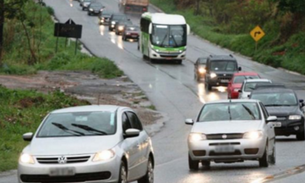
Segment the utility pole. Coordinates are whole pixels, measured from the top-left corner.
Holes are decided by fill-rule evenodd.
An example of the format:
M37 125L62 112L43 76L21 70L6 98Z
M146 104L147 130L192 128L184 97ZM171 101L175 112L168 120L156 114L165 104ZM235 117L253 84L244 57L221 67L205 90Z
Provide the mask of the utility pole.
M3 45L3 40L4 24L4 0L0 0L0 67L2 67L2 61Z

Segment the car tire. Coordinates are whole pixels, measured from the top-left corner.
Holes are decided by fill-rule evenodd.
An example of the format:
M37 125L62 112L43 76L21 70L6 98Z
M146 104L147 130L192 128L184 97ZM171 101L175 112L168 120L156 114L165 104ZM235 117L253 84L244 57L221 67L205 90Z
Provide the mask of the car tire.
M148 162L147 169L145 176L139 179L138 182L139 183L153 183L154 181L154 170L153 165L152 158L149 158Z
M212 86L207 82L205 84L208 91L211 91L212 90Z
M297 140L302 141L304 141L305 139L305 129L304 131L297 134L296 135ZM304 128L304 127L303 126L303 128Z
M198 82L202 79L197 75L195 76L196 78L197 83Z
M119 175L119 179L118 183L127 183L127 170L126 172L127 169L125 164L124 161L121 161L120 170Z
M189 154L188 159L189 169L192 170L198 170L199 168L199 161L197 160L192 160L190 155Z
M270 164L275 165L276 163L276 150L275 145L274 143L273 151L272 152L272 156L271 154L269 160L270 158Z
M262 167L268 167L269 165L269 157L267 153L268 149L268 143L265 148L265 151L262 157L260 158L259 159L259 166Z

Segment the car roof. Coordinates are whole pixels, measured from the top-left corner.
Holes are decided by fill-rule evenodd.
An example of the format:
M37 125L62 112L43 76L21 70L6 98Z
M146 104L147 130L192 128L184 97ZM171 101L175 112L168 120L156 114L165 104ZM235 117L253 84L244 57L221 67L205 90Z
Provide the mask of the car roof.
M254 72L238 72L233 74L235 75L233 76L251 76L254 75L252 76L260 75L258 73Z
M271 80L267 79L247 79L245 80L243 81L248 83L251 82L271 82Z
M210 61L225 61L223 60L230 61L236 61L236 59L231 55L211 55L210 56L209 55Z
M99 111L105 111L114 112L119 108L122 106L110 105L87 105L85 106L81 106L71 107L60 109L55 110L50 113L59 113L76 112L82 112Z
M259 100L251 99L231 99L226 100L219 100L207 102L204 104L212 104L227 103L246 103L250 102L251 103L255 102L255 103L259 102Z
M293 89L285 88L273 87L275 88L262 88L254 90L252 90L252 94L251 95L254 93L288 93L290 92L295 93Z

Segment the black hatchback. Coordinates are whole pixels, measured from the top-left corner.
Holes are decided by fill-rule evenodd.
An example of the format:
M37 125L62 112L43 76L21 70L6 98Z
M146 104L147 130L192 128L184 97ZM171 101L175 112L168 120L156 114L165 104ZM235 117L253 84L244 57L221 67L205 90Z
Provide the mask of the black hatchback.
M287 136L292 135L296 135L297 140L305 140L305 132L304 117L304 113L302 109L304 106L304 100L301 99L299 100L295 92L291 89L286 88L282 87L276 87L272 88L258 88L252 91L250 95L250 99L256 99L261 101L264 105L268 112L272 116L277 116L277 120L278 124L275 129L275 135L283 135Z
M104 10L105 6L101 5L103 4L97 3L91 3L88 7L88 15L98 15Z

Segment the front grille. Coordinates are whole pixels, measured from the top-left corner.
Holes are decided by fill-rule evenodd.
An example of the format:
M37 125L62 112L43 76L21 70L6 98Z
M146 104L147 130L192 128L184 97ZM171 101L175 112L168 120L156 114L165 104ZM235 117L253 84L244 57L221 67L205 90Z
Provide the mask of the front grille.
M210 140L219 140L234 139L242 139L243 135L242 133L234 133L230 134L211 134L207 135L207 139Z
M195 156L205 156L206 155L206 151L204 150L194 150L193 153Z
M258 148L248 148L244 149L245 154L257 154L259 150Z
M229 155L227 156L234 155L241 155L241 152L238 150L233 151L235 152L216 152L212 151L208 154L211 156L224 156Z
M170 55L159 55L162 57L177 57L179 55L172 55L168 54Z
M69 164L70 163L80 163L87 162L89 160L90 156L73 156L65 158L67 159L65 163ZM62 158L60 157L45 157L41 158L36 158L39 163L42 164L59 164L59 158Z
M57 176L41 175L42 174L34 175L28 175L24 174L20 175L21 180L24 182L42 182L46 183L57 182L79 182L92 181L109 179L111 177L111 173L107 171L108 172L104 172L88 173L76 174L73 176Z
M226 143L209 143L209 146L218 146L231 145L240 145L240 143L238 142L230 142Z

